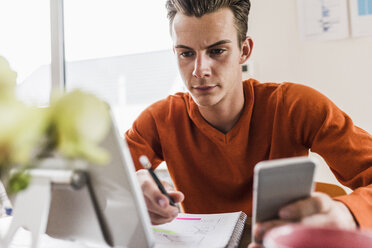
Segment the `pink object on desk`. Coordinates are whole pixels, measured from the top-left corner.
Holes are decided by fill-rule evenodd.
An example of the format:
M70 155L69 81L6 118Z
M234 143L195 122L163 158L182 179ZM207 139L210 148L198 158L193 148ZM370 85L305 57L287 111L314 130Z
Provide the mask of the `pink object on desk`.
M178 217L175 219L180 220L201 220L201 218L184 218Z
M372 233L360 231L351 231L333 228L302 226L304 225L295 224L291 225L288 225L275 228L269 231L264 237L264 248L319 248L323 247L330 248L368 248L372 247Z

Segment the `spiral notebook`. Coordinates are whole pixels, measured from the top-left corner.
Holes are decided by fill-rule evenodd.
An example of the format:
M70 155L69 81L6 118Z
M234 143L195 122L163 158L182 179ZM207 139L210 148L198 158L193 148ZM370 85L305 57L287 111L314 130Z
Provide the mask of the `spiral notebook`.
M238 247L247 217L244 212L231 212L233 213L211 214L186 214L180 213L172 222L160 225L153 226L153 230L155 238L156 248L185 247L224 247L231 248Z

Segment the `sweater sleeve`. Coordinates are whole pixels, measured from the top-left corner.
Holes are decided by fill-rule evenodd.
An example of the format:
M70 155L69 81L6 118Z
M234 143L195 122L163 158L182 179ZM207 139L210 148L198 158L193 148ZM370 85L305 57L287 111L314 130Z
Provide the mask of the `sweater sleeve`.
M333 103L323 95L311 88L299 85L293 85L288 87L285 101L289 111L290 118L292 122L296 122L296 130L295 134L297 139L302 141L306 147L322 156L340 183L354 190L351 194L335 198L335 200L341 201L350 209L357 221L360 227L372 228L372 136L360 128L354 125L350 117L343 112ZM293 91L288 89L293 87Z
M162 151L156 124L155 120L151 112L151 106L143 111L140 115L135 121L130 129L125 133L125 137L129 147L137 171L138 170L143 168L139 161L139 157L142 155L146 155L149 159L155 169L163 160Z

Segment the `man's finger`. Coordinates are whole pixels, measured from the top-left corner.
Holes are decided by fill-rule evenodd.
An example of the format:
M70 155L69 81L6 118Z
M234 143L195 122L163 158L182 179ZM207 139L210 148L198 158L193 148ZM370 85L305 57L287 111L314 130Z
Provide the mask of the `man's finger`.
M174 187L169 183L168 182L164 180L160 180L163 186L166 190L167 192L174 191L175 191Z
M333 227L354 230L357 226L353 217L348 208L341 202L333 201L332 208L331 210L325 213L321 213L312 215L304 218L301 221L302 224L312 226L316 226Z
M159 205L158 206L158 207L163 208L167 207L168 204L169 206L169 201L166 196L163 195L159 189L157 185L150 175L147 170L140 170L136 173L141 186L141 188L145 197L152 201L153 201L153 206Z
M332 199L325 194L321 193L313 193L312 196L306 199L295 202L284 207L279 211L279 218L286 220L299 220L311 215L328 212L331 208L332 204Z
M302 219L300 223L308 226L323 227L338 227L338 223L337 219L333 218L332 219L329 215L321 214L316 214Z
M258 244L253 242L254 243L250 243L247 248L263 248L263 245L262 244Z
M163 194L162 194L157 185L151 177L147 170L139 170L136 174L141 186L142 192L143 192L147 207L149 211L165 218L174 218L178 213L178 208L171 206L167 197ZM181 195L177 197L183 200Z
M170 222L171 221L175 218L173 217L165 217L149 211L149 215L151 220L151 223L154 225L158 225Z
M148 181L144 181L141 185L141 188L145 197L153 201L154 205L158 205L161 208L163 208L167 206L168 204L167 202L168 200L161 192L155 183L150 180L146 180Z
M266 232L275 227L280 226L286 224L290 223L289 222L285 220L272 220L274 221L269 221L261 223L256 223L256 224L253 230L254 239L255 243L261 244L263 242L263 238Z
M154 214L152 215L157 216L157 219L165 219L160 222L158 221L157 220L157 224L160 224L173 220L178 215L179 211L177 207L172 206L168 204L167 207L163 208L159 208L156 204L154 206L154 202L149 199L146 196L145 198L145 202L149 213ZM152 223L154 221L150 214L151 219ZM167 197L163 200L168 201Z
M185 198L183 193L179 191L169 191L168 193L171 198L172 198L175 203L179 203L183 201L184 199Z

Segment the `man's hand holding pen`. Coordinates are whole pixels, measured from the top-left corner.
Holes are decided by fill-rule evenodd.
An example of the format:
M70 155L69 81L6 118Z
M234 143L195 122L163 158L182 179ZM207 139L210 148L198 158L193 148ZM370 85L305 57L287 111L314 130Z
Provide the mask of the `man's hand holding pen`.
M174 190L170 185L164 182L161 182L162 185L157 186L156 179L150 173L149 169L141 169L136 172L139 183L143 192L146 204L151 220L152 224L157 225L166 223L172 221L178 214L178 207L170 205L170 199L159 189L165 186L166 192L175 204L183 201L184 197L183 193L179 191ZM144 165L144 161L140 161Z

